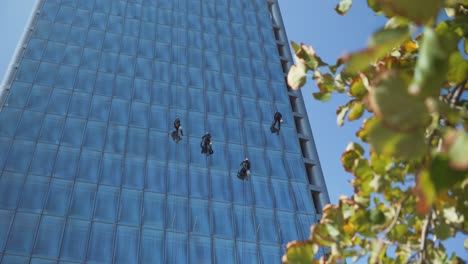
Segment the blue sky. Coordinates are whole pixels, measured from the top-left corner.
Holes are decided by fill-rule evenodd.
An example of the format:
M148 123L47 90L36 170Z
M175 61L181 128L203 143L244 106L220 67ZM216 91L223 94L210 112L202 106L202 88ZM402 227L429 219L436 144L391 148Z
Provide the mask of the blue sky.
M312 45L317 53L327 62L334 63L336 58L343 54L364 48L371 33L385 24L385 19L375 15L366 5L366 1L354 1L354 5L346 16L338 16L333 9L338 1L320 0L278 0L280 5L289 41L302 42ZM357 139L354 135L359 128L361 122L347 123L340 129L336 124L336 117L335 112L339 105L346 103L346 97L342 95L336 95L329 103L323 103L312 99L312 92L316 92L315 84L309 79L307 86L302 90L304 97L309 118L331 201L336 202L341 194L352 195L352 189L348 182L352 177L342 169L340 158L341 154L348 143ZM2 39L0 46L0 79L2 79L10 62L12 55L36 0L3 0L0 5L0 35ZM463 248L463 240L460 236L449 243L449 248L458 252L461 256L468 258Z

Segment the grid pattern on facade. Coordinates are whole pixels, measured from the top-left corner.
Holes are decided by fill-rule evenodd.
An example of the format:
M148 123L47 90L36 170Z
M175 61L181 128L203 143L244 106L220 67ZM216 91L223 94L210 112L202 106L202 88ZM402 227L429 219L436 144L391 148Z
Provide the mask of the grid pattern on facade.
M310 224L316 221L306 175L267 4L264 0L222 0L211 1L177 0L46 0L41 2L31 35L28 39L6 101L0 114L0 256L2 263L54 263L59 260L64 263L187 263L192 260L198 263L278 263L287 241L308 238ZM252 161L252 177L248 183L235 178L239 163L245 156ZM212 134L214 154L208 158L200 154L200 138L207 130ZM177 115L182 121L185 137L177 144L171 140L172 122ZM270 126L275 109L283 113L284 122L279 135L271 134Z

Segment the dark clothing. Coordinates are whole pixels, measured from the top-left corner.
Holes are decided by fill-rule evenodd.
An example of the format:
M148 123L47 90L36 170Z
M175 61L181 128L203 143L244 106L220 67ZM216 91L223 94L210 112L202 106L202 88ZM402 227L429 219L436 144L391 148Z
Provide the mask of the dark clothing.
M250 173L250 162L249 160L245 160L240 163L240 167L238 172L237 177L243 180L246 180Z
M275 112L274 116L274 120L272 124L272 128L273 127L277 124L278 124L278 130L280 129L281 125L282 115L281 113L277 111L278 112Z
M207 134L203 136L200 144L202 151L201 149L201 153L205 153L206 155L213 154L214 152L211 146L211 135L209 134Z
M174 122L174 127L176 132L179 133L180 130L180 135L184 136L183 135L183 133L181 125L180 120L179 118L176 118Z

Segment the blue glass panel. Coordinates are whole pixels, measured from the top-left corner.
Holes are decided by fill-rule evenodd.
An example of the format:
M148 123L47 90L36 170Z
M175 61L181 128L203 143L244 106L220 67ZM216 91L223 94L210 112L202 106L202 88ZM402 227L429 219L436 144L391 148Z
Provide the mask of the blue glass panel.
M201 152L200 143L200 139L198 138L190 138L189 150L190 152L190 162L191 164L195 164L202 167L206 166L207 158L206 156L200 153Z
M298 181L305 182L307 181L307 177L305 171L304 163L302 158L301 156L303 155L290 155L292 154L288 155L287 154L286 163L288 166L289 170L289 174L292 179Z
M136 55L137 52L138 40L137 38L128 36L123 36L122 40L121 51L123 53L130 55Z
M54 177L70 179L74 179L78 163L79 153L79 149L66 147L60 147L59 151L55 165Z
M96 185L84 183L77 182L74 187L74 191L71 202L69 215L79 218L90 219L92 216L94 206L94 202L96 193Z
M119 56L119 60L117 68L117 72L120 74L129 75L131 76L134 75L134 70L135 58L133 57L121 54Z
M141 156L146 154L147 138L147 130L135 128L130 127L128 130L126 150L127 154L133 155L137 155Z
M114 155L106 153L103 156L103 158L101 167L101 183L106 184L108 184L114 186L120 186L122 176L123 172L123 166L122 157L118 155Z
M148 192L144 192L143 215L143 225L146 227L161 229L165 228L164 227L164 212L165 208L166 200L164 195Z
M110 0L99 0L101 1L96 1L95 4L94 8L94 12L99 12L104 13L106 14L110 12L111 4L112 1Z
M22 192L23 182L24 184L25 175L18 173L9 172L5 171L0 179L0 206L4 209L16 209L19 197ZM0 249L4 248L3 247L2 241L0 239Z
M77 117L82 118L87 118L89 111L91 100L91 96L87 94L75 92L72 97L71 100L68 111L69 116Z
M203 88L204 86L203 78L203 74L201 70L197 68L190 67L188 68L189 80L189 84L190 86Z
M114 76L113 74L101 73L103 72L99 73L98 74L96 81L94 93L101 95L112 96L112 90L114 83Z
M104 31L90 29L88 32L88 37L86 38L86 42L85 46L89 48L97 49L101 49L102 48L102 44L104 41Z
M126 18L125 21L123 32L124 35L128 35L137 37L138 36L139 36L140 21L135 19L130 19Z
M9 153L10 147L12 141L10 138L6 138L0 137L0 168L3 168L4 164L5 163Z
M112 187L100 185L96 197L96 203L94 211L94 219L101 221L115 223L118 211L119 193L120 192L119 188Z
M63 128L62 144L71 146L78 147L81 145L84 132L85 128L86 121L81 119L72 118L68 117L65 123L64 130Z
M147 23L143 22L141 25L141 37L147 39L154 40L156 35L156 25L153 23ZM156 13L157 12L154 12L154 16Z
M153 160L147 160L146 180L146 184L145 188L152 191L164 193L166 192L166 167L165 163L160 162Z
M205 79L205 86L207 90L215 91L217 92L221 92L223 88L221 77L219 73L220 72L218 72L207 70L204 71Z
M34 236L36 231L39 220L40 215L34 214L25 213L17 212L12 226L10 230L9 238L7 244L5 251L25 255L30 255L34 240Z
M83 46L86 40L87 32L87 28L72 26L69 33L68 39L68 43L71 44L79 46ZM67 54L67 51L64 53Z
M111 98L107 97L94 95L93 98L91 105L91 111L90 109L89 119L103 122L107 122L111 105Z
M52 178L50 184L46 203L44 207L44 212L50 214L54 215L65 216L68 210L69 202L71 191L73 187L73 182L71 181Z
M280 251L280 247L276 246L266 245L264 244L260 244L260 257L262 261L262 263L277 263L282 257L282 255Z
M44 121L42 125L42 129L39 138L40 141L43 141L51 143L58 144L62 133L62 129L65 121L65 117L53 115L45 115Z
M231 38L219 37L218 39L221 52L225 53L226 54L233 54L233 51L232 42ZM227 28L225 28L221 29L221 25L225 24L221 22L218 22L218 28L221 34L219 35L226 35L226 33L230 33L229 31L229 27L227 24ZM232 69L233 71L236 69ZM227 57L225 57L225 58L229 58Z
M47 110L48 113L58 114L61 115L65 115L67 112L68 107L71 95L71 92L69 91L58 89L54 89L51 96Z
M101 152L92 151L83 149L81 153L80 159L78 167L77 179L81 181L97 183L99 179L99 175L101 156Z
M209 177L207 177L207 170L203 168L191 167L189 167L190 183L189 182L190 190L190 196L194 197L203 198L209 197Z
M190 199L190 232L198 234L210 235L210 217L209 202L205 200Z
M236 176L238 166L237 168L236 166L236 172L231 174L231 177L235 177L232 182L233 190L234 200L233 200L235 204L251 205L253 204L252 185L245 181L239 180Z
M55 88L59 88L63 89L72 90L75 82L75 78L77 74L77 68L63 65L62 64L59 68L58 75L55 81ZM94 76L85 76L89 78L90 79L86 81L88 82L92 82L93 85L94 83ZM92 86L85 86L86 89L90 88L92 92ZM81 80L79 79L78 79L78 83Z
M47 63L43 62L44 63L41 63L37 72L36 78L35 81L36 83L51 86L54 84L57 74L59 66L56 64Z
M2 260L2 263L17 264L29 264L29 257L18 256L16 255L11 255L5 254L5 255Z
M143 229L141 233L140 261L140 263L164 263L163 256L164 252L163 251L164 247L163 232L147 229Z
M244 129L246 140L248 145L255 146L263 147L264 146L263 135L261 132L261 128L258 123L249 122L245 121L244 124Z
M44 50L46 46L46 41L44 40L33 38L31 38L25 51L24 57L27 58L39 60L41 57Z
M103 49L106 50L114 52L119 52L120 50L121 35L114 34L107 32L104 39L103 45ZM111 21L112 23L112 19L109 20L109 25L107 26L111 27L112 26ZM111 18L113 17L111 16L110 16Z
M86 248L88 241L90 226L90 222L73 219L69 219L66 225L62 243L61 254L61 259L68 260L84 262L86 254ZM99 225L98 223L94 225ZM100 247L102 245L97 245Z
M118 54L116 53L107 52L103 51L101 54L100 64L99 69L101 71L113 73L116 73L116 67L118 59Z
M182 166L178 164L174 163L169 163L168 166L167 174L168 184L168 193L172 194L181 195L187 195L188 191L187 174L187 166Z
M23 81L28 83L32 83L35 78L35 76L36 72L39 67L39 61L31 60L27 59L23 59L16 75L16 80Z
M138 263L139 240L139 229L130 227L122 226L118 226L117 230L116 239L115 254L114 258L113 263L125 263L123 264L132 263Z
M255 241L257 233L257 227L255 224L254 219L253 208L246 206L234 206L235 215L236 233L236 238L243 240Z
M143 103L133 102L131 107L130 120L130 124L136 126L147 128L148 127L149 119L149 105Z
M125 76L117 75L115 81L114 89L113 94L116 98L117 97L125 99L131 99L132 93L132 89L133 79L129 77Z
M234 250L234 241L232 240L227 240L214 238L213 244L214 256L214 263L219 263L232 264L236 263L235 259Z
M172 230L182 232L187 232L188 228L187 221L188 223L187 213L188 215L187 208L187 199L182 197L168 195L167 198L166 222L166 230Z
M167 131L168 127L167 126L168 122L167 115L167 111L166 109L162 107L153 106L152 105L151 110L150 128L155 129L159 131Z
M284 245L289 242L293 240L297 240L298 238L298 233L296 228L297 226L295 221L295 217L293 213L289 213L277 211L277 216L279 227L279 232L281 236L281 243Z
M90 18L91 12L84 10L78 9L74 11L75 15L73 22L74 26L75 25L86 27L89 27L90 23ZM79 2L77 3L81 4L85 4L86 3ZM87 9L91 9L89 5L87 8ZM88 2L86 4L90 5L90 2Z
M64 218L53 217L49 216L43 216L40 223L39 228L37 235L35 246L33 250L33 255L37 256L41 256L51 258L57 258L59 254L60 248L60 244L65 222Z
M57 262L54 260L38 258L31 258L31 260L30 264L54 264Z
M212 113L219 114L223 114L223 110L224 112L222 97L220 93L206 92L206 97L207 111Z
M93 149L98 150L102 150L104 147L104 143L106 132L106 125L107 124L98 122L88 121L87 126L84 137L83 146Z
M36 149L30 168L30 173L39 175L50 176L52 172L57 152L57 146L53 145L37 143Z
M152 61L148 59L138 58L136 62L136 77L147 79L151 79L152 77Z
M149 137L149 143L148 156L155 159L163 161L166 161L168 149L167 144L169 137L166 133L152 132L150 132Z
M255 203L257 207L259 207L272 208L274 204L273 198L271 192L271 187L269 182L268 179L257 177L252 177L252 180L255 198Z
M130 101L126 100L119 99L113 98L112 103L109 122L119 124L126 125L128 124L130 105Z
M257 208L255 213L256 215L257 230L258 236L260 242L276 244L278 241L278 235L277 231L274 211L270 210L265 210ZM308 238L303 238L306 239Z
M228 147L228 155L230 167L231 172L232 171L236 171L236 173L238 168L239 168L241 161L247 158L247 157L240 145L234 144L229 144Z
M305 212L315 212L315 210L313 207L313 203L311 195L309 191L308 184L298 183L291 183L292 188L295 198L296 206L298 211Z
M212 199L215 200L226 202L231 202L232 200L231 185L231 179L226 171L212 170L211 171L211 183Z
M2 124L0 127L0 136L4 136L13 137L18 125L22 111L18 109L14 108L6 107L0 112L0 123Z
M14 171L23 172L27 172L29 167L30 162L33 156L34 150L34 143L29 141L14 140L8 156L8 159L5 166L5 169Z
M271 128L271 124L269 123L264 123L262 124L261 125L261 129L263 133L264 137L267 141L268 143L266 147L270 149L272 149L280 151L284 149L283 145L283 141L281 136L278 135L281 133L272 134Z
M190 256L191 262L189 263L212 263L211 258L211 240L209 237L191 236L189 246L190 244Z
M317 223L317 220L316 220L314 215L307 214L297 214L300 232L301 234L300 240L305 240L309 238L310 236L310 226Z
M152 59L154 56L153 42L144 39L140 39L139 41L138 52L138 56ZM147 23L142 23L142 28L144 24L146 24Z
M89 241L88 250L88 263L111 263L113 256L112 254L114 245L114 236L115 229L114 225L110 224L99 223L95 222L92 227L91 236Z
M45 111L46 106L49 101L50 94L52 90L51 88L39 85L34 85L31 91L28 102L26 105L26 108L42 112Z
M104 2L105 1L96 1L95 10L95 11L92 15L91 20L90 27L93 28L101 30L105 30L106 28L107 20L107 16L106 14L96 13L96 8L103 8L110 7L110 5L109 4ZM106 13L108 12L103 12Z
M239 242L237 245L237 257L239 261L239 263L244 263L248 264L250 263L255 264L259 263L258 255L257 244L253 243L243 242Z
M24 183L23 192L20 205L19 206L20 210L32 212L36 213L40 213L42 210L49 186L49 178L41 177L37 176L29 175Z
M234 238L233 234L234 232L233 228L232 211L230 204L212 202L212 209L213 219L212 217L213 234L218 237Z
M45 61L55 63L59 63L61 62L64 55L66 45L65 44L49 41L45 50L42 56L43 61Z
M45 3L41 10L40 17L42 19L48 20L52 20L52 22L55 18L59 9L59 5L52 3L46 2L48 3Z
M5 106L9 106L21 108L24 108L28 99L30 93L31 87L31 85L15 81L11 86ZM0 121L2 124L6 124L4 122ZM0 115L0 119L1 117L3 115Z
M88 93L92 93L93 91L96 78L96 72L82 69L79 72L78 77L75 88L78 91L80 91Z
M9 211L5 210L0 210L0 250L4 251L3 250L3 249L6 243L8 232L10 227L11 221L13 218L14 212Z
M49 21L44 20L40 19L41 20L38 20L35 29L34 27L34 31L33 36L35 37L44 39L48 39L52 29L52 23Z
M136 78L134 81L134 89L133 100L141 101L147 103L151 102L150 101L151 87L151 82L146 80Z
M267 170L268 165L265 161L264 156L265 158L265 152L263 148L258 148L248 146L248 155L249 159L254 161L256 163L254 164L253 164L251 172L254 178L256 176L267 177L268 169Z
M107 132L106 145L105 150L108 151L121 154L124 152L126 133L126 127L122 126L113 125L109 125Z
M42 120L45 114L35 112L25 111L24 111L22 116L21 121L18 126L16 133L16 137L21 138L33 140L36 140L39 134L40 128L41 130Z
M186 234L181 234L177 233L167 232L165 242L165 259L164 263L187 263L188 259L188 255L187 236Z
M293 211L295 210L294 201L292 194L290 190L290 186L288 182L286 181L275 180L271 180L272 188L276 203L276 207L279 209Z
M255 79L255 83L256 89L258 92L258 97L265 100L272 101L273 97L273 95L271 91L270 92L270 87L267 81Z
M144 159L136 158L128 158L128 156L125 162L125 178L124 176L122 185L126 187L139 189L143 189L144 187L145 171L145 161Z
M127 6L126 15L128 17L135 18L139 18L141 13L141 8L143 7L139 4L134 3L130 2ZM138 2L141 3L141 1Z
M125 224L136 225L140 225L141 221L141 205L143 197L141 191L136 191L127 189L123 189L121 193L119 222Z
M238 118L240 117L240 111L238 101L238 97L236 96L231 95L227 94L224 94L224 112L226 115L227 116Z

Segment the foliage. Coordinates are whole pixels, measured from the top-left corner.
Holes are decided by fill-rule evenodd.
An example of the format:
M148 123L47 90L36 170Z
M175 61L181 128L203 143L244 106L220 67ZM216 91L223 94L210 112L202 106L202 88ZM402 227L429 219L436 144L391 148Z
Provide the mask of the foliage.
M337 109L337 124L343 125L347 117L349 121L362 120L362 127L356 134L360 141L369 145L368 152L358 143L350 143L341 158L345 170L353 174L354 194L350 197L342 196L337 205L328 205L324 208L321 221L312 227L309 240L289 242L283 263L343 263L346 259L354 261L367 257L369 263L458 263L463 261L455 255L448 255L441 241L454 237L457 233L468 234L468 102L464 94L468 89L468 39L468 0L368 0L368 6L378 14L384 14L388 19L387 25L373 35L367 48L338 59L335 65L329 65L322 61L309 45L291 43L297 60L288 75L288 84L296 90L306 84L307 72L311 72L319 90L312 95L318 100L327 101L335 92L348 94L349 102ZM339 15L344 15L352 5L352 0L342 0L335 9ZM320 247L328 253L320 258L316 257ZM464 247L468 249L468 238Z

